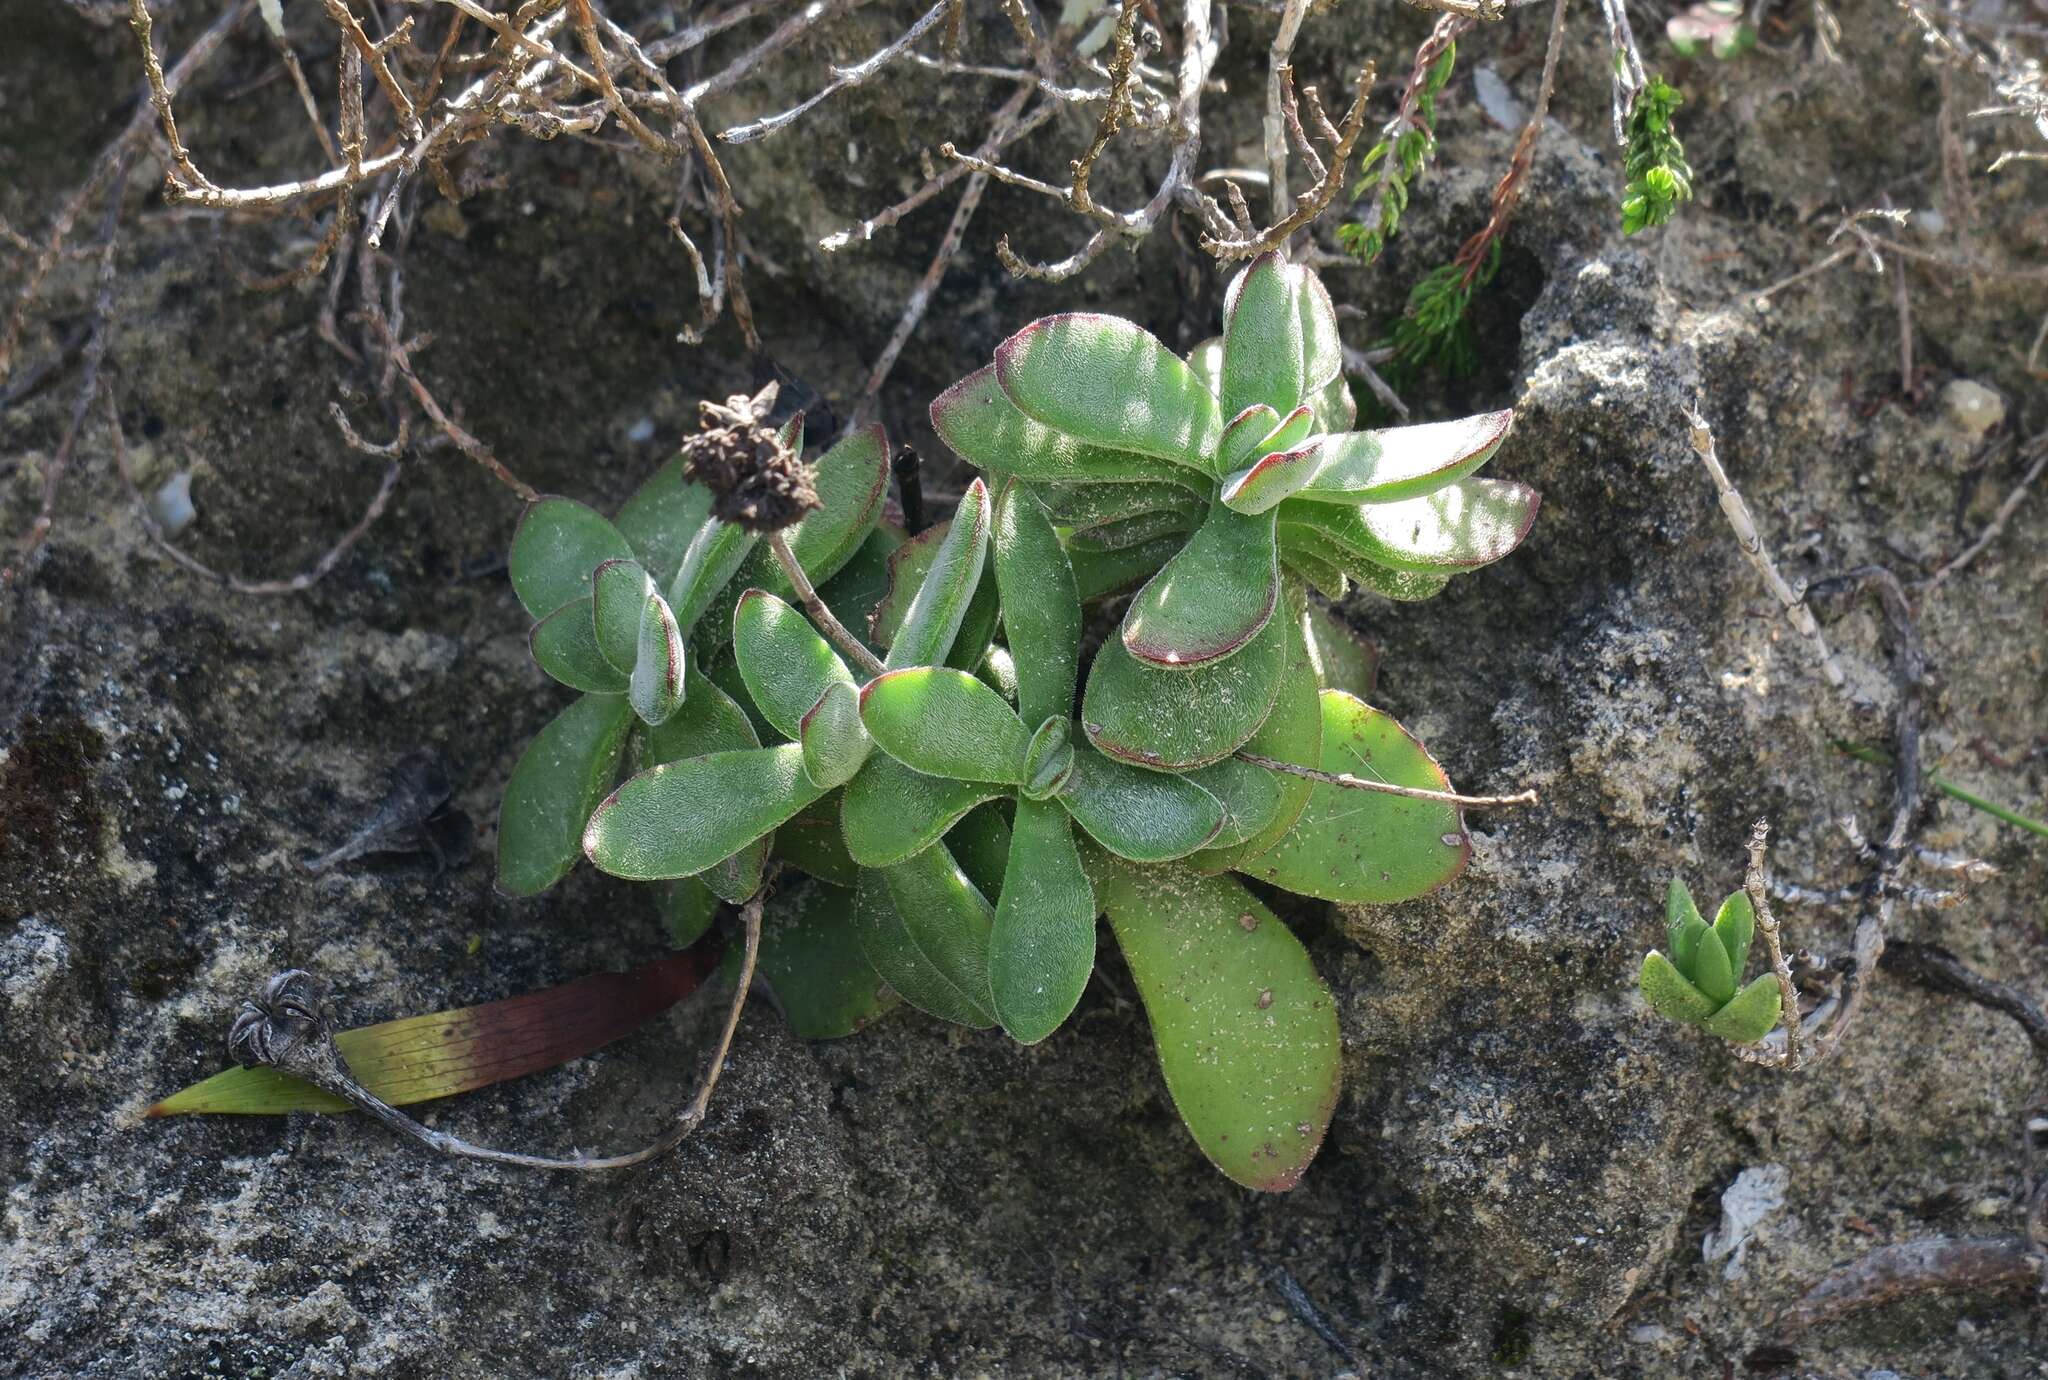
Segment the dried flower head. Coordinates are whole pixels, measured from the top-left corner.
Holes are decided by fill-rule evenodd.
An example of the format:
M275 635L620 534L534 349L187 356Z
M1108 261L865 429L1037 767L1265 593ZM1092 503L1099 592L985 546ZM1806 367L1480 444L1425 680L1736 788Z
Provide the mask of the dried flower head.
M323 983L305 971L293 969L278 973L268 981L262 996L244 1002L233 1024L228 1043L230 1057L244 1066L272 1066L303 1075L310 1066L321 1063L320 1050L331 1043L325 1012Z
M732 395L722 404L706 400L700 404L700 431L682 442L685 479L704 485L714 493L713 515L722 521L764 534L786 528L820 505L809 469L779 431L764 421L774 404L779 385L772 381L754 396Z

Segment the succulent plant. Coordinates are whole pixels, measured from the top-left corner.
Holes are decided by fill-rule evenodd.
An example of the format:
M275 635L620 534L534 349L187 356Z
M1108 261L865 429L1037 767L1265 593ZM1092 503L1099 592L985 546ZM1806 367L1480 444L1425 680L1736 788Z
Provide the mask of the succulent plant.
M1777 1024L1783 1002L1775 974L1767 970L1744 986L1740 983L1756 928L1755 914L1747 894L1738 890L1724 899L1711 926L1703 920L1686 885L1675 877L1669 885L1666 909L1669 956L1654 949L1644 957L1638 983L1644 999L1658 1013L1677 1022L1699 1026L1738 1045L1760 1041Z
M1397 599L1428 598L1453 575L1497 560L1518 546L1534 518L1539 496L1524 484L1473 477L1508 435L1511 411L1381 431L1356 431L1333 306L1315 274L1267 253L1237 276L1225 297L1225 332L1181 359L1133 322L1085 312L1043 318L1003 342L992 364L953 385L931 405L933 424L950 447L988 473L1013 476L1037 492L1075 552L1132 554L1125 584L1143 582L1091 671L1081 717L1089 739L1104 753L1143 765L1179 771L1222 759L1246 742L1274 701L1283 660L1276 638L1259 641L1280 605L1284 573L1338 599L1353 582ZM1199 699L1207 708L1198 721L1150 711L1164 693ZM1158 689L1175 675L1200 678L1172 693Z
M1071 1015L1096 967L1097 918L1105 915L1146 1005L1168 1091L1203 1153L1237 1181L1268 1190L1291 1186L1315 1154L1339 1093L1335 1005L1297 938L1232 872L1306 897L1379 904L1419 896L1458 875L1471 850L1444 772L1393 718L1368 704L1378 654L1309 593L1343 594L1352 581L1407 599L1513 549L1535 514L1533 490L1472 475L1506 436L1511 415L1356 433L1329 300L1313 274L1267 255L1230 287L1225 334L1182 361L1134 325L1110 317L1056 316L1026 329L932 406L941 436L979 469L948 522L912 537L879 518L887 448L878 430L854 434L799 473L800 423L770 443L761 399L729 399L689 475L745 471L751 455L781 467L752 509L816 495L787 545L817 591L791 587L775 549L671 465L611 523L567 499L541 499L521 521L511 563L542 668L583 695L543 731L512 774L501 831L501 880L520 895L554 884L581 854L612 875L667 884L665 911L679 943L703 933L719 904L753 898L778 864L802 876L773 888L759 963L793 1029L812 1039L851 1033L901 1004L1028 1043L1051 1037ZM1135 588L1136 596L1089 663L1088 602ZM1353 790L1359 777L1421 794Z
M757 544L757 533L711 517L712 491L684 481L679 463L659 470L619 512L616 523L576 500L547 495L527 507L514 534L509 559L511 582L525 609L537 620L528 640L533 659L550 677L584 694L544 729L514 769L500 818L499 885L511 895L537 895L565 875L578 859L587 816L615 781L630 736L638 759L652 762L692 755L706 742L732 747L752 733L743 715L700 673L696 664L730 638L735 582L793 595L780 567ZM823 505L786 534L790 548L812 582L824 583L853 560L877 525L887 477L888 441L879 426L847 436L818 459L811 474ZM782 427L779 439L791 454L802 454L804 421L800 413Z

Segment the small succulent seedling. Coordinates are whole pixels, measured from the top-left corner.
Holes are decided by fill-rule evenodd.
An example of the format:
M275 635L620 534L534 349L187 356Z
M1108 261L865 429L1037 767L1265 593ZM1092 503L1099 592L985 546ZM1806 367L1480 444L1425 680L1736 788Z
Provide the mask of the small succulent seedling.
M1667 941L1670 955L1653 949L1645 956L1639 976L1640 991L1650 1006L1669 1019L1697 1026L1739 1045L1761 1041L1778 1021L1783 1000L1776 975L1768 970L1743 986L1741 980L1756 930L1756 919L1749 897L1740 890L1725 897L1711 926L1701 916L1685 883L1674 877L1667 894Z
M1297 937L1239 877L1309 897L1372 905L1417 897L1455 878L1471 856L1456 794L1420 742L1368 701L1377 655L1308 593L1343 594L1352 582L1413 599L1513 549L1530 527L1538 497L1523 484L1472 477L1508 434L1509 412L1380 432L1356 431L1330 302L1313 273L1268 254L1230 285L1224 334L1183 361L1129 321L1081 314L1030 325L932 406L940 436L980 469L949 521L912 537L880 519L889 450L878 428L852 434L803 468L801 419L772 429L765 395L707 407L686 468L669 464L611 521L565 498L534 503L515 534L510 568L543 670L580 694L529 746L508 782L500 833L500 886L521 896L547 889L585 855L605 873L668 885L664 910L679 945L704 934L720 901L738 905L747 939L736 990L758 970L794 1030L810 1039L851 1034L900 1004L1035 1043L1063 1027L1094 971L1098 917L1106 916L1146 1008L1169 1095L1202 1152L1237 1182L1272 1191L1293 1185L1316 1153L1337 1101L1342 1068L1334 1002ZM1136 594L1089 664L1088 602L1133 588Z

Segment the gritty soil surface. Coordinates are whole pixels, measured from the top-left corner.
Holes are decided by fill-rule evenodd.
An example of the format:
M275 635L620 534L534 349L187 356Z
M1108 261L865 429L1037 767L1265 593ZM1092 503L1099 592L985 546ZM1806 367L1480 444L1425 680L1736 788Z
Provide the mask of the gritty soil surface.
M1295 1192L1261 1197L1214 1174L1178 1125L1114 943L1071 1024L1034 1049L904 1012L851 1040L804 1044L754 1004L704 1132L644 1171L573 1179L442 1161L356 1117L141 1119L151 1100L218 1069L234 1005L288 965L328 977L347 1025L497 998L665 952L649 892L581 870L540 901L495 893L491 820L517 753L565 698L532 666L501 558L518 505L452 449L409 462L390 510L322 582L291 597L235 597L165 561L140 524L103 425L90 425L59 495L52 538L0 610L0 1370L23 1376L2048 1376L2048 1329L2027 1290L1936 1294L1806 1327L1783 1314L1831 1270L1888 1243L2024 1232L2023 1117L2042 1072L2015 1021L1883 974L1840 1058L1800 1077L1769 1074L1644 1010L1633 981L1674 873L1708 899L1737 887L1750 822L1768 814L1781 876L1826 889L1867 875L1836 821L1888 817L1887 775L1828 750L1831 738L1886 742L1897 640L1868 592L1815 598L1851 693L1833 692L1732 541L1677 411L1698 397L1766 538L1795 580L1883 564L1906 583L1929 662L1926 756L1956 781L2038 817L2048 796L2048 491L1957 578L1920 585L1981 528L2020 472L2010 444L2048 424L2048 386L2023 361L2048 297L2041 165L1986 176L1995 127L1964 122L1977 220L1882 227L1909 247L1988 268L1908 267L1915 378L1902 379L1895 280L1853 257L1758 304L1749 294L1821 258L1841 208L1942 208L1938 77L1900 14L1842 5L1841 64L1817 58L1804 5L1735 64L1655 59L1677 83L1699 195L1667 229L1624 240L1598 16L1578 6L1553 118L1479 322L1480 368L1408 389L1418 419L1519 407L1495 471L1539 486L1545 506L1523 550L1422 605L1356 598L1346 611L1386 652L1378 695L1470 790L1537 788L1540 808L1472 816L1476 862L1454 887L1412 904L1298 919L1341 1010L1347 1085L1322 1155ZM673 175L638 153L503 137L476 156L504 185L426 214L408 249L407 330L433 332L421 368L513 469L537 487L612 507L673 450L696 404L765 381L728 321L699 349L675 341L697 308L688 268L664 227ZM383 466L344 447L327 413L366 384L317 334L318 287L251 293L236 275L284 269L317 235L300 221L235 224L165 206L153 154L130 177L108 355L133 476L193 475L192 554L256 580L303 569L362 511ZM759 251L754 308L775 364L818 415L847 411L951 213L951 194L836 257L814 246L917 184L917 149L976 137L1001 85L893 71L728 160ZM890 432L939 457L922 405L1032 316L1077 307L1125 312L1180 349L1216 331L1223 279L1186 232L1165 231L1060 286L1009 279L993 244L1064 254L1086 228L1022 191L994 187L880 402ZM36 234L134 108L131 40L49 0L13 0L0 50L0 215ZM429 1109L447 1130L531 1149L633 1145L687 1097L718 1012L704 996L591 1059ZM1534 91L1547 6L1475 34L1442 106L1442 151L1382 267L1326 275L1361 345L1479 223L1512 139L1473 98L1473 67ZM2002 869L1949 909L1902 908L1895 937L1939 944L2038 1000L2048 993L2048 845L1949 800L1929 801L1919 841ZM186 100L188 141L235 182L261 182L310 156L291 91L253 20ZM480 845L465 862L294 867L348 837L400 757L427 747L451 764ZM77 387L76 357L0 412L0 536L28 529ZM898 3L854 11L719 104L720 122L785 107L914 17ZM1355 0L1310 23L1300 62L1329 91L1358 56L1398 73L1429 18L1382 0ZM62 259L22 346L31 361L74 339L92 299L94 260ZM1257 160L1256 100L1210 98L1205 164ZM1785 903L1793 946L1844 953L1856 908ZM1255 93L1271 15L1232 7L1231 90ZM1076 111L1037 132L1017 157L1054 178L1091 129ZM1762 1212L1731 1253L1722 1210L1762 1185ZM183 0L158 37L180 51L213 9ZM1143 170L1105 165L1097 194L1138 205ZM0 247L0 299L13 303L27 260ZM1997 393L2003 416L1990 431L1962 380Z

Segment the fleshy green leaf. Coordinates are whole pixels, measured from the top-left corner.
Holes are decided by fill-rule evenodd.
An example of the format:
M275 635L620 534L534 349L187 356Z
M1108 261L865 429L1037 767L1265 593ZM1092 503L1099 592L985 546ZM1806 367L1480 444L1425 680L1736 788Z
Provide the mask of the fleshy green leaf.
M1284 262L1276 251L1256 258L1232 283L1226 294L1220 397L1225 415L1234 415L1245 406L1262 402L1283 416L1324 388L1341 371L1341 349L1334 309L1323 286L1310 269Z
M574 866L586 820L609 788L616 774L633 713L623 696L586 694L569 705L532 740L508 780L500 817L498 886L514 897L536 895L552 886Z
M1277 511L1278 520L1276 534L1281 561L1306 575L1319 575L1319 570L1334 570L1340 580L1345 577L1361 580L1372 573L1391 574L1344 546L1320 527L1300 522L1303 507L1284 502ZM1330 507L1331 514L1344 511Z
M695 664L687 664L684 699L678 711L659 726L642 728L636 736L635 771L713 752L759 747L756 730L742 708L720 687L703 675Z
M1763 1039L1779 1021L1782 1010L1782 997L1774 973L1765 972L1755 979L1724 1005L1701 1023L1710 1033L1738 1044L1751 1044Z
M1017 668L1019 717L1029 725L1049 718L1068 719L1072 714L1077 686L1081 615L1072 566L1041 506L1020 485L1012 484L1001 494L992 537L991 563L999 590L1005 637Z
M1002 802L990 801L970 811L945 836L945 846L984 897L999 898L1007 863L1011 836Z
M1219 470L1225 472L1235 469L1261 452L1260 443L1281 425L1281 415L1265 403L1253 403L1230 415L1218 444L1216 463Z
M802 719L833 683L853 689L857 682L837 653L801 612L765 590L749 589L742 596L735 613L734 656L756 707L785 739L797 740Z
M1269 620L1280 593L1274 518L1269 513L1251 517L1217 504L1185 547L1159 572L1133 602L1122 623L1121 641L1133 656L1152 665L1177 669L1197 667L1232 655L1252 641Z
M1325 438L1313 438L1304 444L1290 449L1273 451L1225 478L1220 493L1221 502L1235 511L1246 514L1262 514L1302 488L1316 475Z
M1755 930L1755 914L1748 896L1743 891L1736 891L1724 899L1714 923L1715 932L1726 951L1731 972L1738 983L1746 965Z
M1269 850L1293 828L1306 805L1313 783L1305 778L1229 758L1194 773L1194 778L1224 802L1228 817L1218 843L1189 857L1189 866L1204 873L1228 870ZM1243 749L1276 760L1305 764L1320 761L1322 722L1318 680L1305 638L1307 602L1298 587L1289 590L1285 608L1289 621L1288 668L1273 709ZM1226 783L1211 781L1210 773L1256 773L1257 792L1240 777ZM1235 846L1221 846L1228 839Z
M1458 811L1451 805L1317 782L1294 829L1268 852L1241 864L1241 872L1302 895L1357 904L1380 904L1412 899L1443 885L1464 869L1472 850ZM1424 749L1394 718L1340 691L1324 690L1319 696L1322 712L1321 770L1404 786L1448 792L1449 780Z
M1466 477L1488 462L1504 440L1514 419L1511 409L1448 421L1324 437L1320 463L1312 479L1297 493L1303 500L1352 504L1380 504L1425 496Z
M644 611L648 597L658 593L648 572L633 560L611 560L600 565L593 575L593 616L595 637L600 653L618 670L630 676L637 668Z
M991 527L990 498L984 481L978 478L969 485L926 574L894 634L884 664L889 670L941 664L955 641L984 571Z
M1032 735L1021 773L1020 791L1029 800L1044 800L1065 791L1073 772L1076 753L1072 740L1072 720L1053 715L1045 719Z
M642 728L636 736L636 762L639 770L719 752L758 748L759 742L752 720L733 698L691 664L687 665L684 702L660 727ZM770 840L766 837L752 841L694 877L670 884L686 892L693 886L707 894L736 904L743 903L757 889L763 876Z
M974 673L1008 702L1014 704L1018 697L1018 689L1015 659L1007 648L999 645L991 645Z
M637 662L630 681L628 699L639 719L651 726L657 726L669 719L682 704L685 691L685 651L680 631L664 600L650 590L645 601L640 628Z
M1273 431L1260 442L1254 454L1293 449L1308 439L1315 428L1313 407L1305 403L1278 422Z
M1075 1007L1090 977L1094 965L1096 904L1073 840L1071 819L1059 805L1026 799L1018 802L1007 868L989 942L988 965L992 1007L1005 1031L1021 1043L1034 1044L1055 1032Z
M1666 901L1667 941L1673 961L1683 973L1690 969L1698 941L1707 928L1686 883L1675 875L1668 884Z
M1199 495L1178 486L1155 483L1031 483L1026 491L1023 481L1014 481L1019 489L1038 499L1052 525L1079 529L1165 510L1200 511L1207 507Z
M1467 478L1423 497L1385 504L1368 504L1355 508L1308 504L1342 516L1340 524L1319 524L1373 562L1389 568L1429 574L1472 569L1500 559L1516 548L1532 526L1540 500L1533 488L1511 481Z
M1185 540L1181 534L1175 534L1138 547L1099 553L1091 553L1069 550L1069 557L1075 576L1076 592L1084 604L1134 589L1144 583L1181 549Z
M813 877L839 887L851 888L857 883L858 867L847 850L841 826L842 794L834 791L809 805L776 829L772 856Z
M389 1105L404 1106L469 1091L554 1067L588 1054L637 1029L694 991L716 966L716 949L701 947L646 963L626 972L596 974L509 999L409 1017L335 1033L335 1044L358 1083ZM197 1113L274 1114L296 1111L341 1112L351 1108L345 1100L271 1067L235 1067L211 1077L153 1105L144 1115L152 1117Z
M1123 318L1093 313L1068 313L1039 319L997 346L995 372L1004 393L1029 417L1083 442L1158 457L1198 468L1206 467L1223 425L1216 398L1199 377L1152 335Z
M1449 575L1390 569L1365 556L1331 534L1333 529L1355 538L1360 527L1354 510L1334 505L1288 503L1280 505L1278 533L1283 560L1309 574L1316 560L1332 566L1362 587L1389 598L1404 601L1418 601L1436 596L1448 583ZM1328 515L1323 521L1302 521L1306 514Z
M673 578L690 540L709 515L713 495L703 486L683 481L681 462L672 458L665 460L617 514L614 525L630 545L633 554L664 588Z
M742 905L759 890L765 878L766 862L773 845L773 833L758 838L696 875L720 899L732 905Z
M1283 542L1280 549L1284 572L1290 573L1332 602L1337 603L1345 599L1351 586L1343 569L1316 556L1308 555L1298 546Z
M1187 770L1226 757L1251 737L1271 709L1285 673L1286 620L1268 619L1265 629L1233 657L1201 665L1167 670L1135 659L1116 637L1106 640L1091 666L1083 702L1082 722L1092 743L1110 756L1161 770Z
M743 712L757 737L756 745L771 744L779 740L780 736L754 703L729 646L716 655L696 658L693 663L702 666L707 679L717 686Z
M628 687L628 676L615 668L600 652L595 637L591 599L584 598L565 605L536 623L529 636L529 649L536 663L554 680L580 691L623 694Z
M1196 529L1207 508L1199 503L1192 502L1172 508L1164 508L1074 529L1068 534L1067 547L1075 553L1095 553L1116 551L1142 546L1168 536L1184 537Z
M824 793L803 771L801 746L792 742L774 747L712 753L649 769L634 776L597 807L583 833L583 850L602 871L637 881L700 874L759 839Z
M874 754L847 787L841 817L847 852L862 867L878 868L896 864L934 844L966 814L981 803L1008 794L1007 790L991 783L951 780L920 774L884 754Z
M1300 943L1275 915L1233 879L1130 867L1091 851L1087 858L1098 900L1107 912L1150 1019L1164 1076L1176 1108L1203 1153L1231 1179L1253 1189L1278 1192L1294 1186L1316 1153L1338 1101L1342 1071L1335 1004Z
M1199 475L1171 461L1088 443L1032 419L1005 394L997 379L996 367L992 364L952 385L931 404L930 413L935 430L952 450L991 475L1009 475L1028 482L1085 485L1139 482L1189 488L1201 483Z
M800 735L805 771L814 784L830 789L851 781L871 755L872 742L861 720L858 694L850 683L834 682L828 685L815 706L800 720Z
M766 980L792 1033L803 1039L831 1039L853 1034L884 1014L899 1000L864 956L856 927L853 890L814 883L777 891L765 905L757 972Z
M508 556L509 573L516 593L525 609L538 620L565 605L591 595L591 574L604 560L632 557L626 538L595 510L565 497L545 496L528 505L518 522Z
M1162 862L1187 855L1211 842L1223 826L1223 805L1189 776L1145 770L1109 759L1083 745L1076 745L1072 775L1059 801L1100 845L1121 856L1140 862Z
M860 716L877 743L890 755L916 771L939 777L1019 785L1031 735L1012 708L992 689L967 672L944 667L920 666L886 673L867 684L860 692Z
M1660 952L1653 950L1646 955L1639 974L1639 988L1647 1004L1666 1018L1686 1024L1700 1024L1715 1012L1717 1004L1703 994Z
M1221 335L1204 340L1191 349L1188 355L1188 365L1210 393L1220 398L1223 384L1223 366L1224 342Z
M1440 574L1433 575L1414 571L1391 570L1368 562L1357 568L1347 567L1347 572L1359 585L1392 600L1403 602L1417 602L1435 597L1447 585L1449 576Z
M878 522L884 505L889 473L889 443L884 428L877 423L854 431L834 443L812 466L812 479L822 505L787 533L792 553L816 586L832 578L849 562Z
M1337 434L1351 431L1356 425L1358 415L1357 406L1347 380L1341 372L1311 399L1313 431L1326 434Z
M1717 1006L1729 1001L1736 992L1739 975L1730 967L1727 947L1715 937L1703 937L1697 945L1690 970L1686 974L1694 985Z
M885 871L862 871L854 909L856 934L871 965L904 1000L924 1011L959 1024L981 1029L998 1024L988 999L988 945L994 910L941 843Z
M669 932L671 942L679 948L687 947L707 932L715 918L719 900L699 878L675 879L660 886L657 896L657 909Z
M1309 658L1321 686L1343 690L1369 702L1375 686L1380 653L1376 645L1353 629L1339 614L1312 603L1308 607L1304 627Z
M688 636L714 605L754 548L758 534L712 517L700 528L686 550L667 597L678 624ZM714 644L724 642L724 633L721 629L713 633Z

